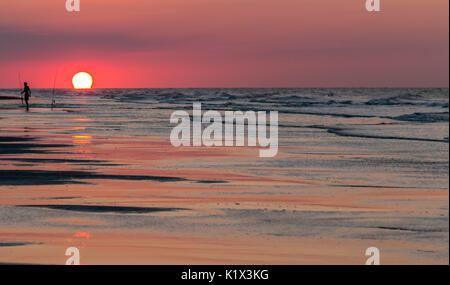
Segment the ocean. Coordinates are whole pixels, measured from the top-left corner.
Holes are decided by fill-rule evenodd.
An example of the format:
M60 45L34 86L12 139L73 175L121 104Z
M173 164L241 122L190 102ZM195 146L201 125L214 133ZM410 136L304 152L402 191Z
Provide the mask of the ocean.
M28 113L21 103L17 90L0 90L0 263L23 262L45 264L63 263L65 247L77 243L86 253L82 256L87 264L110 263L213 263L233 262L297 264L314 262L322 264L363 263L365 248L379 245L385 263L448 263L449 190L449 89L344 88L340 89L99 89L83 90L61 89L33 89ZM173 147L169 140L171 130L170 117L176 109L191 112L194 102L201 102L203 110L232 111L279 111L278 155L270 158L258 157L258 147Z

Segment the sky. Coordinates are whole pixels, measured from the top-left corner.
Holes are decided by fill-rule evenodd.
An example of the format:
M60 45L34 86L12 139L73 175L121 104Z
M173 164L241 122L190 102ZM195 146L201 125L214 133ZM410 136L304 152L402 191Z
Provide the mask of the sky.
M218 87L449 87L449 0L381 0L381 11L369 13L365 8L365 0L81 0L81 11L69 13L65 8L65 0L0 0L0 88L18 88L21 80L28 80L33 88L57 87L62 88L72 87L70 78L79 71L87 71L94 76L94 87L102 88L153 87L157 88Z

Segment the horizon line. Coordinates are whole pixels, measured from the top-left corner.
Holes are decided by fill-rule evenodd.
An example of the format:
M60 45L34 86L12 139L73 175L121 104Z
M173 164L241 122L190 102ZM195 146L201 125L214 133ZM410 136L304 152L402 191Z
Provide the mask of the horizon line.
M426 87L422 86L365 86L338 86L322 87L316 86L290 87L286 86L272 87L255 87L245 86L241 87L237 86L238 87L94 87L86 89L76 89L72 87L36 87L32 89L35 89L68 90L68 89L80 91L85 91L99 89L449 89L449 86L430 86ZM0 90L7 90L22 89L22 87L0 87Z

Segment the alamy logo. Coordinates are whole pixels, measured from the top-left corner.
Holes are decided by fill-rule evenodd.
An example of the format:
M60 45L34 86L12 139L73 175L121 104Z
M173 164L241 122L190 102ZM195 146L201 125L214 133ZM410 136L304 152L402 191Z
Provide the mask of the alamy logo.
M370 256L369 257L366 261L365 265L380 265L380 252L378 248L374 247L370 247L366 249L365 254L366 256Z
M80 265L80 253L78 248L74 247L69 247L68 249L67 247L65 254L66 256L70 256L66 261L65 265Z
M80 10L80 0L66 0L66 10L69 12L79 12Z
M380 0L366 0L366 10L370 12L376 11L376 12L380 11Z
M248 146L256 146L258 142L258 145L264 148L259 150L259 157L274 157L278 151L278 111L270 111L269 136L267 138L267 116L265 111L246 111L245 113L241 111L225 111L225 122L220 112L216 111L206 111L202 116L201 103L193 103L192 126L192 140L191 137L191 118L188 112L179 110L172 113L170 119L170 123L174 124L178 123L171 132L170 137L171 144L176 147L183 146L239 146L237 147L245 146L245 142L247 141ZM247 121L247 139L245 136L245 121ZM210 124L203 129L201 124ZM234 122L236 122L236 128L234 128Z
M66 0L66 10L69 12L75 12L73 11L79 12L80 10L80 0ZM370 12L377 11L377 12L380 11L380 0L366 0L366 10Z

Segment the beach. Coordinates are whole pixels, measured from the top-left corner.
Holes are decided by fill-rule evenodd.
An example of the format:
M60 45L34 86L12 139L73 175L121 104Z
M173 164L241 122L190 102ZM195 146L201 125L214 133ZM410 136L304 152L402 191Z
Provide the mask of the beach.
M64 264L67 259L65 252L68 247L78 247L82 264L364 264L367 258L364 251L371 246L380 249L381 264L448 264L449 242L449 122L449 89L422 89L344 88L340 89L96 89L79 91L67 89L34 89L29 112L21 105L17 90L0 89L0 132L0 264ZM274 157L258 157L259 147L173 147L169 138L172 127L170 116L176 109L191 112L194 102L201 102L203 110L232 111L278 111L279 123L278 154Z

